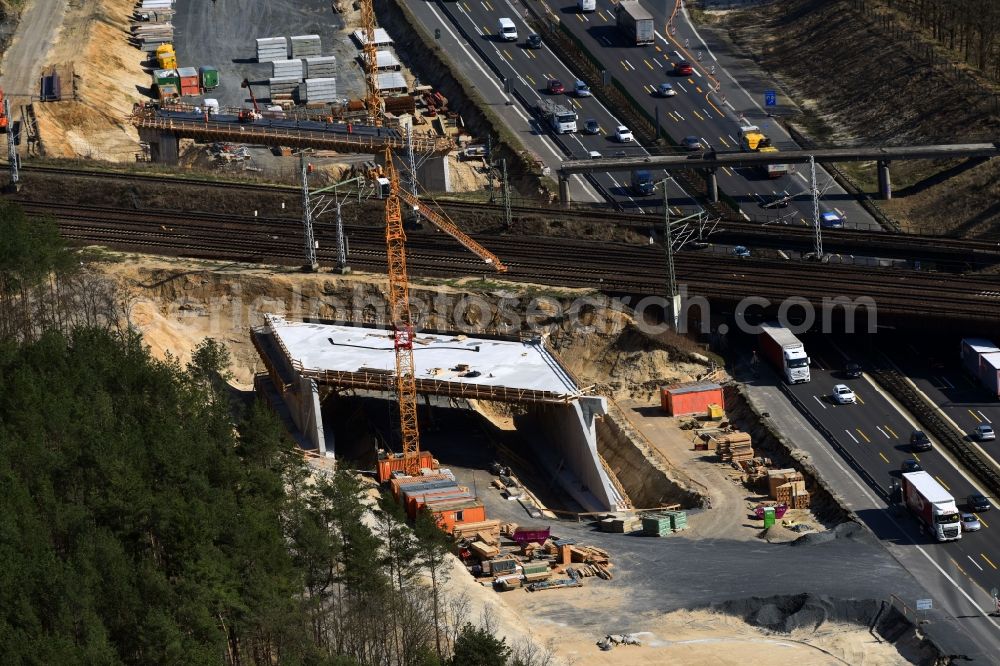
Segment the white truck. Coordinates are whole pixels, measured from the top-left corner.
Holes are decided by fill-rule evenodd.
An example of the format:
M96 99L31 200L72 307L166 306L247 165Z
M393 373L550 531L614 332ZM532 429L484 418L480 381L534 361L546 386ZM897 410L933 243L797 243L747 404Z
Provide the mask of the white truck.
M924 525L937 541L948 541L962 539L960 515L954 498L926 471L902 473L901 488L905 504Z
M616 26L624 32L630 45L641 46L654 44L655 29L653 16L636 0L621 0L616 7Z
M596 0L577 0L577 7L580 13L592 12L596 11Z
M766 358L778 369L782 372L786 380L790 384L809 382L811 378L809 369L810 359L805 351L804 344L788 329L783 327L776 323L766 323L761 325L761 331L758 337L759 344Z
M573 110L548 99L541 99L536 106L536 110L547 126L554 132L558 134L575 133L577 130L577 113Z

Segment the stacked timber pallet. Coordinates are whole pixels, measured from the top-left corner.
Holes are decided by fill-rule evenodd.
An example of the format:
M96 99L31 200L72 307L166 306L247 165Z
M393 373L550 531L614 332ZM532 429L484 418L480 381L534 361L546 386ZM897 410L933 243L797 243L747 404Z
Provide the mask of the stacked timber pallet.
M716 445L716 453L723 462L737 463L754 458L754 454L751 442L751 438L749 434L738 431L714 437Z
M272 61L272 78L295 78L300 81L304 78L304 64L302 59L297 59L277 60Z
M604 532L619 533L630 533L642 528L642 519L636 516L613 516L600 520L599 529Z
M278 60L288 60L288 46L286 37L276 37L274 38L260 38L256 39L257 58L258 62L268 62Z
M335 101L337 92L336 82L336 78L308 78L299 89L301 101L311 103L321 102L326 103Z
M332 78L337 74L336 67L337 60L336 56L319 56L317 57L308 57L304 58L306 69L306 77L311 78Z
M319 35L300 35L290 37L291 57L294 58L315 57L321 55L321 43Z
M770 496L778 502L786 504L789 508L798 509L810 508L810 493L807 491L804 478L801 473L793 469L768 470L768 482Z

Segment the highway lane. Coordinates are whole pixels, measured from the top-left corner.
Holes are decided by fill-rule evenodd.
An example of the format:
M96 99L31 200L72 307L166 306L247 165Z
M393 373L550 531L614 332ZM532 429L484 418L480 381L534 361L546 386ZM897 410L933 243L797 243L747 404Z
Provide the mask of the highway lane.
M697 136L720 152L739 150L738 134L741 118L760 127L780 150L797 147L793 140L765 111L757 100L739 86L738 82L725 72L683 13L675 18L673 35L666 26L665 3L642 3L657 19L656 45L645 47L628 46L616 25L611 0L597 0L597 12L580 14L572 0L545 0L553 14L600 59L605 66L652 115L659 106L661 122L676 142L687 136ZM808 166L791 166L796 170L785 177L770 179L751 168L723 169L718 174L719 188L737 200L747 214L789 224L811 224L813 214ZM875 222L860 205L837 185L826 171L817 166L818 191L825 194L820 210L837 212L846 218L848 227L875 228ZM778 209L761 209L758 194L794 196L790 206ZM663 100L653 97L652 92L661 82L671 82L678 91L678 96ZM683 59L690 61L694 69L692 76L680 77L672 75L674 64ZM714 87L712 70L722 82L721 94L709 94Z
M978 382L965 372L960 360L959 338L917 341L891 347L890 357L903 372L931 402L935 404L957 431L965 435L983 455L993 460L1000 468L1000 440L980 442L973 436L977 426L984 423L991 424L996 429L1000 429L1000 403ZM993 504L1000 504L1000 497ZM1000 515L996 522L1000 523Z
M479 40L474 47L511 83L512 97L523 104L529 113L540 99L550 99L577 112L580 131L551 137L563 147L567 158L586 158L593 150L604 156L624 154L631 156L649 154L636 143L618 143L614 138L614 129L620 122L606 107L593 97L580 97L573 94L573 85L576 78L555 56L545 43L540 50L525 48L525 40L532 31L519 12L501 0L459 0L455 2L437 2L437 8L459 29L473 40ZM603 192L625 210L649 213L662 212L661 195L639 196L629 187L630 171L594 175L594 181ZM671 178L669 193L673 215L685 215L701 209ZM516 24L519 39L515 42L497 40L497 22L502 17L510 18ZM556 79L562 82L568 92L556 95L549 94L546 88L548 79ZM597 119L602 131L599 135L587 135L581 131L587 119ZM549 133L537 117L532 117L531 126L536 134ZM670 174L661 171L653 173L655 179L667 178Z
M866 376L859 379L844 379L839 372L847 357L825 339L806 336L804 340L813 362L811 382L788 387L810 416L823 426L841 449L853 458L870 475L865 481L883 497L887 497L893 480L898 482L901 462L913 458L955 497L961 512L966 510L964 498L971 493L983 491L967 473L959 469L946 451L936 445L929 452L913 453L909 446L909 435L920 426L901 411L889 397ZM962 540L940 544L922 534L916 518L908 517L899 521L911 539L926 550L938 566L962 585L973 584L985 592L1000 585L1000 518L994 520L988 512L981 516L983 526L980 532L964 534ZM858 404L836 405L829 397L834 385L839 383L849 385L858 397Z

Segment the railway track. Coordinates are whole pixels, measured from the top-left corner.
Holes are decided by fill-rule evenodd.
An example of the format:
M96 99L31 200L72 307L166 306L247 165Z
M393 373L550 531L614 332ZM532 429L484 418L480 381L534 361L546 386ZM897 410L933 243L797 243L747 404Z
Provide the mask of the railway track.
M683 251L676 258L677 278L692 295L703 295L717 301L736 302L750 294L776 303L793 295L820 306L824 299L843 297L850 299L872 298L880 313L924 319L930 314L945 320L992 321L1000 320L1000 276L965 276L762 259L741 260L722 255ZM54 215L65 237L78 243L169 255L297 265L302 263L302 235L298 221L286 219L237 220L225 215L205 216L162 212L151 214L106 208L90 208L53 204L29 204L28 212ZM665 260L661 248L569 239L478 234L476 238L499 256L511 269L501 277L513 281L590 289L639 296L656 296L665 293ZM490 275L491 269L440 232L428 228L408 233L408 264L414 276L441 277ZM384 269L384 231L374 226L347 225L351 267L381 273ZM316 226L320 265L331 266L336 261L332 225Z
M1000 264L1000 245L995 238L963 239L857 230L824 230L824 248L827 252L858 256L874 256L923 262L944 270L959 272ZM712 238L714 242L778 250L812 251L815 231L805 226L754 224L737 218L722 220ZM161 184L166 183L202 188L206 187L267 194L281 193L298 194L298 187L267 184L243 183L166 176L155 174L129 174L40 165L30 165L22 168L25 172L100 179L123 179ZM540 219L551 220L585 219L590 216L602 222L658 234L663 221L654 216L621 213L607 210L568 210L555 207L512 206L514 220ZM468 216L503 218L503 206L449 200L440 197L438 204L455 219ZM199 212L199 217L221 219L225 217Z

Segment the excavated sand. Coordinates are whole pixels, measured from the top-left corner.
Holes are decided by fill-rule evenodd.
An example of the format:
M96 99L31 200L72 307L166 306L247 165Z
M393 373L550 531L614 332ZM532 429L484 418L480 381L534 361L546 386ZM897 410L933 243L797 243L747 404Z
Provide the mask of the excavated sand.
M72 62L75 70L78 100L33 104L45 155L57 157L82 157L117 162L133 162L138 148L138 133L127 121L134 103L143 100L137 88L150 86L150 76L139 66L145 55L127 42L127 19L135 5L134 0L91 0L71 4L59 34L46 60L47 65ZM70 85L63 82L63 95L68 96Z

